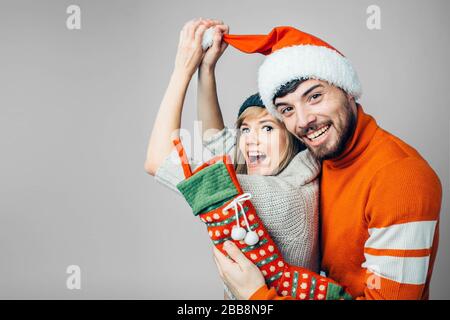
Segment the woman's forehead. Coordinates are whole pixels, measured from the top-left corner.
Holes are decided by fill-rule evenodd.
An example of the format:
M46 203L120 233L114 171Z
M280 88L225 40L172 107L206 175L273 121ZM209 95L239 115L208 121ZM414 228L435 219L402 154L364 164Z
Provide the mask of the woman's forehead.
M268 113L267 110L263 110L262 113L250 113L249 115L245 116L243 120L243 124L258 124L266 122L271 122L275 124L279 124L278 123L277 119Z

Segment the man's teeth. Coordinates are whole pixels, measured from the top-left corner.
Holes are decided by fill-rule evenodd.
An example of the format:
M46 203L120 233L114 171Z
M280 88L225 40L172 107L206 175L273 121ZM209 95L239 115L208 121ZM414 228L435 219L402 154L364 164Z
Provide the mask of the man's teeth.
M307 135L307 138L311 140L313 140L317 138L323 134L329 129L331 125L327 125L329 126L322 127L322 128Z

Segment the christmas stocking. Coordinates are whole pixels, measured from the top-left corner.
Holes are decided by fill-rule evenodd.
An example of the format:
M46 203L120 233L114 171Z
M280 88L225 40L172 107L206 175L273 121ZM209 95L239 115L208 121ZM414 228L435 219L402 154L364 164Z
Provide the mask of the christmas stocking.
M244 254L259 267L269 287L275 287L279 295L287 296L288 295L300 300L311 299L323 300L338 299L351 299L350 295L337 283L301 267L293 266L285 262L279 250L264 226L250 200L252 196L248 193L244 193L236 177L234 168L228 155L218 156L203 164L192 173L183 146L178 138L174 143L180 157L185 179L176 186L192 208L194 215L199 217L206 225L210 237L214 244L223 254L228 255L223 248L223 243L227 240L233 241Z

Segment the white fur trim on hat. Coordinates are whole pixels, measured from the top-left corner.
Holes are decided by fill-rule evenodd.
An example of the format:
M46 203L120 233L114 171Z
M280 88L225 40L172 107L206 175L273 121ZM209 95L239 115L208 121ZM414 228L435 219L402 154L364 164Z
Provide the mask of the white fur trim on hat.
M259 68L258 77L258 85L261 98L269 112L276 117L280 118L279 114L272 102L274 96L281 86L294 79L309 78L327 81L329 83L342 89L353 96L357 99L361 96L362 90L360 82L356 73L349 60L336 51L326 47L310 45L298 45L280 49L270 54Z
M202 40L202 46L203 50L207 50L208 48L212 46L213 42L214 34L215 30L214 27L210 27L204 32Z

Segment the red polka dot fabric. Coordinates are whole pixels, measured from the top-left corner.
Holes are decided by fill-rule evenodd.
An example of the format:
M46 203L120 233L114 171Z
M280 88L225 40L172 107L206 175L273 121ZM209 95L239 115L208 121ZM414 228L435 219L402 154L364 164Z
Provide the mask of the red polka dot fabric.
M224 242L228 240L233 241L249 260L258 266L265 278L268 287L274 287L279 295L288 296L301 300L321 300L350 298L341 286L329 279L318 275L304 268L290 265L284 261L280 251L263 224L250 200L242 201L242 210L238 206L227 208L233 200L243 194L231 162L226 156L215 159L200 166L192 175L197 174L209 166L222 160L239 194L223 204L198 215L201 221L206 224L208 233L215 246L225 255L227 254L223 247ZM255 231L259 237L259 241L254 245L247 245L243 240L239 241L233 240L231 236L232 230L237 227L237 222L242 228L247 229L244 214L245 214L251 231ZM181 151L179 143L176 147ZM217 193L218 189L213 191Z

